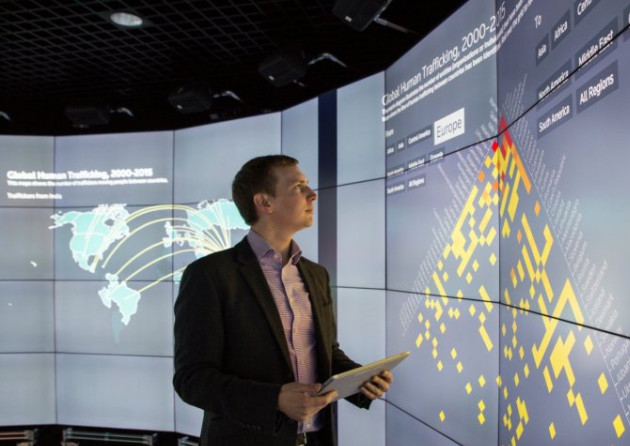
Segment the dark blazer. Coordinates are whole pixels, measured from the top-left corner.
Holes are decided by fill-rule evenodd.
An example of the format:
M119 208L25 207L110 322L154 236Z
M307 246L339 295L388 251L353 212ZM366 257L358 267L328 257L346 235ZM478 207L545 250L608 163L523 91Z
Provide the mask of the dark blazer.
M211 254L190 264L184 272L175 306L175 372L173 382L176 391L184 401L205 411L200 438L202 445L295 446L298 424L277 410L278 397L282 384L295 381L281 319L259 263L245 238L233 248ZM310 296L316 326L318 375L321 383L332 375L359 366L344 354L336 340L336 331L328 274L324 268L302 257L297 264ZM324 410L323 416L330 445L334 445L334 404ZM359 407L369 407L369 400L359 394L348 399Z

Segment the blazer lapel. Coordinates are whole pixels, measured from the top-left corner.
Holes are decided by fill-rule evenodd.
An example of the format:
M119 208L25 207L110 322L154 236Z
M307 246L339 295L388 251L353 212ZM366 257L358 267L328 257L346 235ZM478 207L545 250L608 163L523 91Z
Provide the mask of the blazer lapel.
M323 374L329 375L331 367L331 357L329 351L326 347L328 343L327 339L330 333L324 333L324 330L327 330L327 317L323 307L325 301L326 291L323 289L324 285L313 273L311 268L304 262L300 260L298 267L308 291L315 322L316 326L318 361L320 372L320 376Z
M246 239L244 239L235 246L238 261L241 263L241 272L243 275L268 322L289 369L293 374L293 369L281 319L274 300L264 275L257 260Z

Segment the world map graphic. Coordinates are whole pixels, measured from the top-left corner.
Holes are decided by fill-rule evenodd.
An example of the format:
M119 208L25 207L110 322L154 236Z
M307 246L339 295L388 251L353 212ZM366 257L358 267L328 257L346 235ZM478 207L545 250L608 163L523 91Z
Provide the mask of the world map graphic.
M236 230L246 230L250 227L243 220L233 202L225 198L214 201L203 200L195 206L166 204L130 209L124 204L102 204L85 211L71 210L64 212L59 211L51 216L53 223L49 228L56 231L69 226L71 233L67 247L76 266L82 270L94 275L104 272L106 282L98 292L98 296L105 307L111 309L114 304L120 314L120 322L127 326L137 312L144 291L163 281L179 282L185 265L178 268L173 266L172 259L183 254L193 255L195 259L232 246L232 232ZM161 272L158 278L154 271L142 284L142 288L134 289L130 281L150 270ZM146 234L158 225L161 237L147 241Z

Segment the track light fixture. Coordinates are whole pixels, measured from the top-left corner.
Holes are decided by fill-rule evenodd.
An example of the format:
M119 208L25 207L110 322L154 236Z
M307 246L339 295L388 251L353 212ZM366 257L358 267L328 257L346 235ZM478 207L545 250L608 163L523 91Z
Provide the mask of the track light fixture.
M263 60L259 65L258 71L265 79L277 87L285 86L298 80L306 74L307 64L301 49L296 45L289 45L278 50Z
M259 73L266 79L276 87L280 87L294 83L303 86L299 81L306 73L307 67L323 60L329 60L347 68L346 64L330 53L324 52L307 62L300 48L295 45L291 45L278 50L262 61L259 67Z
M197 85L188 85L186 86L180 86L168 96L168 101L178 112L187 114L203 112L208 110L211 108L213 101L212 91L207 86Z
M380 16L384 10L388 7L392 0L337 0L333 8L333 14L357 31L363 31L370 23L374 22L380 25L388 27L407 34L418 35L417 32L393 23L381 18Z
M329 60L340 65L341 66L347 69L347 65L337 58L337 57L330 53L326 52L323 53L308 62L309 66L314 64L323 60Z
M86 128L101 125L105 125L109 123L112 114L124 114L133 117L133 114L131 110L125 107L112 108L108 106L104 106L67 106L64 112L76 128Z
M333 8L333 14L357 31L362 31L389 6L392 0L337 0Z
M207 111L211 109L214 99L225 97L229 97L239 102L244 102L235 93L229 90L217 93L213 93L211 89L204 85L188 85L178 87L175 91L168 96L168 101L178 112L187 114Z

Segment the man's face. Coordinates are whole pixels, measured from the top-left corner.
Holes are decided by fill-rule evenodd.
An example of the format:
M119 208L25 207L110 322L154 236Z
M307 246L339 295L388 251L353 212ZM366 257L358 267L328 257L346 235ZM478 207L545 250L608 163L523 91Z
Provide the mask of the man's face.
M268 198L273 207L271 218L278 229L289 231L294 233L313 224L314 203L317 198L317 194L309 187L307 178L296 164L292 166L277 167L273 169L276 179L275 196Z

